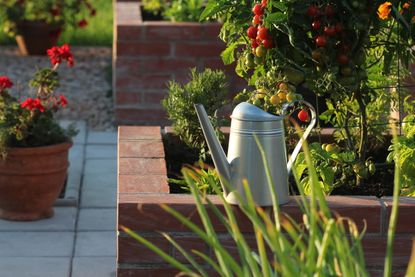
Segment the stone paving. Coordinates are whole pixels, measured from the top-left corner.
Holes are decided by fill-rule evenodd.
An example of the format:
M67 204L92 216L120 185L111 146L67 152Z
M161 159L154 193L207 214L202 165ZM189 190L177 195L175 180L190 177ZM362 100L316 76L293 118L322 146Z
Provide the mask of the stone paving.
M77 124L81 129L79 134L74 140L74 147L70 149L71 165L69 175L79 171L81 179L78 198L77 205L65 204L54 207L55 213L53 218L32 222L16 222L0 220L0 277L110 277L115 276L116 262L116 181L116 151L117 136L116 132L107 132L89 131L84 124ZM75 164L73 159L81 157Z

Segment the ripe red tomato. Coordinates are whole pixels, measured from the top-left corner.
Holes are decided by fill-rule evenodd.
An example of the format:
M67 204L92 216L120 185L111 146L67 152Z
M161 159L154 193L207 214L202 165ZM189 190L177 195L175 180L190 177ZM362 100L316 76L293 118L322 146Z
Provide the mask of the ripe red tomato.
M255 4L252 10L252 11L255 15L259 15L260 16L264 14L264 10L262 6L260 5L262 4Z
M251 42L251 47L254 49L258 47L259 45L258 41L255 39L254 38Z
M268 38L268 32L267 28L263 27L259 27L257 33L257 38L261 40L264 40Z
M341 54L337 56L337 62L342 65L346 65L349 61L349 60L348 56L344 54Z
M336 30L335 27L331 26L326 26L324 29L324 33L329 36L334 36L336 34Z
M327 42L327 40L325 36L323 35L319 35L315 40L315 42L318 47L322 47L326 46Z
M258 25L262 23L261 20L261 16L257 15L254 16L252 21L253 25Z
M258 31L256 27L252 26L250 26L247 30L247 36L252 39L255 39L257 35L257 31Z
M297 116L298 116L298 119L303 122L307 122L309 120L309 116L307 111L303 109L301 110L300 111Z
M310 18L314 18L318 16L319 16L320 12L319 8L317 6L313 5L309 6L309 7L307 11L307 14Z
M262 42L262 44L265 48L269 49L273 47L273 44L272 39L264 39Z
M334 15L334 9L332 5L328 4L327 6L326 4L325 11L325 15L328 17L333 17Z
M267 0L262 0L261 2L261 6L265 8L267 5Z
M312 22L312 28L316 30L320 29L321 27L321 22L318 20L316 20Z

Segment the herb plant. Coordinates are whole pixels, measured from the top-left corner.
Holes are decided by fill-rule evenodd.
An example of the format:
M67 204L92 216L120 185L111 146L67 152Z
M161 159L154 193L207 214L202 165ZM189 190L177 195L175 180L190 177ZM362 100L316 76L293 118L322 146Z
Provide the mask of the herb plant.
M200 151L200 157L203 158L206 156L207 147L203 133L200 126L196 112L193 106L195 103L202 104L205 108L207 113L211 120L217 135L221 139L225 138L223 134L220 130L221 121L214 116L217 109L228 103L229 101L228 83L224 72L217 70L206 69L202 72L198 73L194 67L190 72L190 81L184 85L182 85L175 81L170 81L169 86L169 93L167 97L163 99L162 104L166 110L171 121L172 119L174 131L179 135L180 139L190 147Z
M142 2L144 10L145 10L153 14L161 14L163 18L176 22L198 22L204 6L205 1L201 0L174 0L170 1L160 0L143 0Z

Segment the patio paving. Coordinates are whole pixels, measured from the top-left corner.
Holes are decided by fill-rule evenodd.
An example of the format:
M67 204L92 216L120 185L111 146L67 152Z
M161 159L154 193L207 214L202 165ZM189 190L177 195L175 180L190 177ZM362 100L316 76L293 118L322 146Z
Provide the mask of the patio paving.
M74 140L74 147L70 149L71 165L68 179L76 183L78 178L79 186L71 185L68 192L73 196L73 201L66 201L59 200L54 208L55 214L53 218L31 222L16 222L0 220L0 276L5 277L61 277L112 277L116 276L116 180L116 132L105 132L89 131L84 124L78 124L82 130Z

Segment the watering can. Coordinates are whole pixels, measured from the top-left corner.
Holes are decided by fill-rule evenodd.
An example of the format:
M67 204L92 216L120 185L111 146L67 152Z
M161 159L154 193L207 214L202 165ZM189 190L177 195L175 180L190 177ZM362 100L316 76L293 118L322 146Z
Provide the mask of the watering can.
M195 104L195 108L215 166L219 174L225 198L228 203L237 205L239 201L235 192L245 199L245 189L243 183L247 180L254 202L259 206L272 206L272 191L269 186L264 163L258 144L264 149L272 180L279 204L284 204L289 201L288 176L293 163L301 148L302 144L316 123L316 112L311 104L302 100L298 100L283 106L282 116L273 115L247 102L242 102L235 107L232 113L228 152L227 158L202 104ZM287 164L284 128L284 118L288 111L299 104L307 106L311 112L311 121L296 146Z

